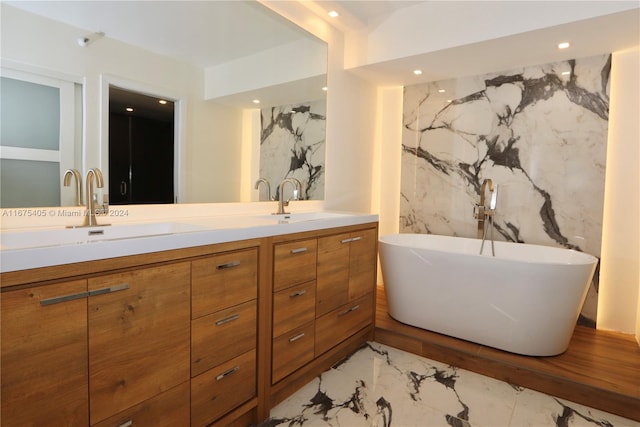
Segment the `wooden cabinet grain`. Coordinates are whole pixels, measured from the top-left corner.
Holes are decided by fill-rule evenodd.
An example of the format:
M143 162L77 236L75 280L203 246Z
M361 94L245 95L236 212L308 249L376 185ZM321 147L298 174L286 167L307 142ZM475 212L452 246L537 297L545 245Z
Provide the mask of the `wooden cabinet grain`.
M76 264L77 272L58 266L10 275L11 287L3 287L1 303L2 423L7 426L76 425L105 427L125 424L199 426L245 425L260 422L274 404L372 337L378 225L372 223L198 247Z
M369 225L364 227L351 227L342 232L331 230L318 231L315 237L296 240L275 242L273 250L273 303L271 353L271 377L272 393L279 393L275 400L281 399L281 391L288 387L287 383L296 384L319 369L312 363L331 349L340 348L341 344L359 332L372 327L374 314L377 256L377 227Z
M192 261L192 294L191 383L191 426L209 425L232 410L257 396L257 321L258 251L256 247L220 254Z
M317 293L317 316L323 315L368 293L373 292L375 284L377 256L377 233L375 229L366 229L360 231L333 235L319 238L318 242Z
M178 263L144 268L92 278L88 280L89 292L107 288L111 292L90 296L88 306L89 348L89 379L91 424L94 424L189 380L190 364L190 263Z
M67 426L85 426L89 424L87 373L87 280L79 280L3 292L1 296L1 409L2 425L8 427L42 426L46 425Z

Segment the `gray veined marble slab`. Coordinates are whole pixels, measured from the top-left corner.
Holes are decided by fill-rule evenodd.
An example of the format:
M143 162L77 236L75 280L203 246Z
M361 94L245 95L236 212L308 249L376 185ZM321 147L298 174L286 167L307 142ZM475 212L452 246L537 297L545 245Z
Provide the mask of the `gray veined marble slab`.
M564 400L523 388L375 343L369 343L344 361L322 374L272 410L270 419L261 427L287 426L322 427L419 427L423 426L480 427L565 427L576 426L595 427L639 427L640 423Z

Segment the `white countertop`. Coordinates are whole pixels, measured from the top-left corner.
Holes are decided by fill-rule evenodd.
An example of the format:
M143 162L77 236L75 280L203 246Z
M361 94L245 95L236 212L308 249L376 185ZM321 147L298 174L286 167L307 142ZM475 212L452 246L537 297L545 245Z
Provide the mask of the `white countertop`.
M210 216L193 218L179 218L155 222L150 221L135 223L122 222L108 226L102 226L87 228L41 227L28 229L2 230L0 237L2 248L0 252L0 272L7 272L154 252L301 232L369 223L378 221L378 215L337 212L304 212L291 214L287 219L281 215L259 214Z

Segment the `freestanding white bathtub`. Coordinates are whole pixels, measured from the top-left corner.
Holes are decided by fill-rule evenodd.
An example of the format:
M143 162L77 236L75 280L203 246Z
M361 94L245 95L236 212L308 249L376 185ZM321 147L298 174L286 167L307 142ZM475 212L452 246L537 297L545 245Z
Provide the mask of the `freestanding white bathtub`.
M395 234L381 237L379 248L383 278L391 317L403 323L507 351L530 356L548 356L560 354L566 350L573 332L598 260L593 256L573 250L507 242L495 242L495 257L491 256L490 242L485 242L484 255L479 255L481 241L476 239L422 234Z

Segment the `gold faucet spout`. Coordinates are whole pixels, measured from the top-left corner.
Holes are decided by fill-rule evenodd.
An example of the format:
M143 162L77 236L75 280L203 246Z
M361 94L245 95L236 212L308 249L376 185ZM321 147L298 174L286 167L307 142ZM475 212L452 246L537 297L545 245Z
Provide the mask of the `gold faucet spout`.
M86 208L87 210L85 218L84 226L97 226L94 198L94 179L98 188L103 188L104 184L104 180L101 171L97 168L92 168L87 171L86 178Z
M72 177L74 178L75 182L75 202L77 206L83 206L84 204L82 196L82 178L78 170L74 169L69 169L65 171L63 181L63 185L66 187L70 186Z

